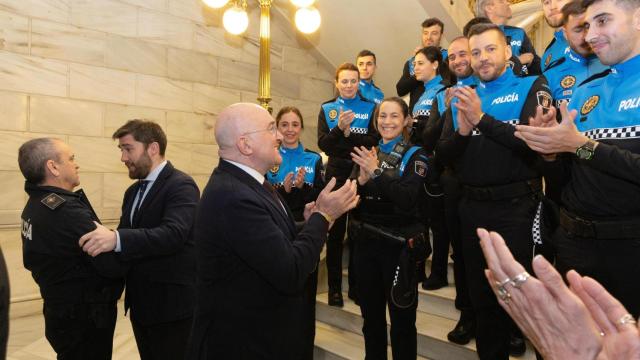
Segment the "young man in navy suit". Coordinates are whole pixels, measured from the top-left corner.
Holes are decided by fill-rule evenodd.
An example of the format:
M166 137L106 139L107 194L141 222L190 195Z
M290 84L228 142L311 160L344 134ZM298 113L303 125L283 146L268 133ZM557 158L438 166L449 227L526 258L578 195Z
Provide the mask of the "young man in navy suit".
M117 230L113 231L101 225L95 230L83 236L84 250L93 256L102 252L115 251L121 260L132 265L126 278L125 311L130 310L130 317L139 352L142 360L153 360L164 359L171 360L184 358L193 317L195 302L195 258L192 228L199 191L193 179L188 175L176 169L164 158L167 144L166 135L157 123L141 120L131 120L114 132L113 138L118 140L122 161L128 169L130 179L138 180L127 189L124 196L121 219Z

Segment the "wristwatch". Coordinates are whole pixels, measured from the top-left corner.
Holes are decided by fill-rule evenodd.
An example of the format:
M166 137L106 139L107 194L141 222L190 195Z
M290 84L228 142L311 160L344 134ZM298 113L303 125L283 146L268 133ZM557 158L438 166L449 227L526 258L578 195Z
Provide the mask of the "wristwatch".
M577 148L575 153L578 158L584 160L590 160L593 158L595 149L596 148L598 143L597 142L590 139L585 143L584 144Z
M371 174L371 179L375 179L376 178L382 174L382 170L381 168L377 168L373 170Z

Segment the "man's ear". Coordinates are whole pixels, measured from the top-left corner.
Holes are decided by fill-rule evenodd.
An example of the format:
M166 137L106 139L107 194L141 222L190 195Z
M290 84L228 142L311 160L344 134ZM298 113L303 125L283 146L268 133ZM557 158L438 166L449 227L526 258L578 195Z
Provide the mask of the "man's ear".
M506 46L505 52L506 60L508 61L513 55L511 45L507 43Z
M54 176L54 177L58 177L60 174L60 173L55 162L56 161L49 159L51 160L47 160L45 164L46 172Z
M146 150L148 155L151 157L154 155L158 155L160 154L160 150L159 143L157 142L153 142L148 145Z
M636 9L633 14L633 27L636 31L640 30L640 7Z
M236 146L241 155L248 156L250 156L253 152L253 150L251 146L247 137L240 136L236 141Z

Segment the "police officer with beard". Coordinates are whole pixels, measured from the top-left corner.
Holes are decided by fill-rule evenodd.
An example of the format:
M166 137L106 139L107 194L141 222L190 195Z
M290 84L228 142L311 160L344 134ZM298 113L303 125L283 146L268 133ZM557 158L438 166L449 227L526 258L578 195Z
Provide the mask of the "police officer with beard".
M530 264L533 251L533 223L540 202L542 186L540 174L536 167L538 158L523 142L514 137L515 124L522 123L527 124L530 116L534 116L538 105L551 106L551 99L545 79L537 77L517 78L505 63L512 55L504 34L497 25L490 24L478 24L471 28L469 35L471 55L471 65L481 82L477 88L459 87L455 89L450 118L445 123L442 136L436 148L436 154L444 163L453 165L464 192L459 207L462 245L470 296L476 317L476 342L480 359L509 359L509 338L511 327L508 315L500 308L484 275L486 264L477 239L476 228L482 227L501 232L514 255L522 264Z
M30 271L40 290L44 303L45 335L60 359L78 360L87 359L111 359L113 337L117 312L116 303L122 293L124 270L112 252L94 257L85 254L79 244L80 236L96 228L99 220L82 190L72 191L79 184L78 169L72 149L61 140L48 138L37 138L24 143L19 150L18 160L20 169L26 180L25 187L29 199L22 213L22 237L24 266Z

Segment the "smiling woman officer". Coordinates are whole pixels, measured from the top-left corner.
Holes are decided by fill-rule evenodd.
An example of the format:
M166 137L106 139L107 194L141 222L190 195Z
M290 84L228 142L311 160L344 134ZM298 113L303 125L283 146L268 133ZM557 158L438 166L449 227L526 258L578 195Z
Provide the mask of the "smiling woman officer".
M322 104L318 118L318 145L329 157L327 165L325 180L329 180L333 177L337 179L336 187L340 187L350 175L353 165L350 154L354 146L374 147L377 143L378 135L371 120L375 109L376 104L361 97L358 92L359 72L357 67L350 63L345 63L336 68L335 83L339 96ZM329 306L343 306L343 301L341 289L342 277L342 243L344 238L346 223L346 214L336 220L329 233L327 244L327 262L329 293ZM354 288L352 282L352 275L350 275L350 296Z
M417 334L415 325L417 302L415 297L406 303L400 304L390 298L391 290L403 245L400 239L416 238L424 235L424 203L426 199L421 193L427 172L427 157L423 148L409 145L406 135L406 127L410 119L407 104L401 98L395 97L383 100L377 114L377 127L382 137L377 148L369 150L364 147L355 147L351 157L358 166L352 176L357 178L361 202L352 212L354 227L358 229L355 235L355 266L361 312L364 319L363 332L365 339L366 358L378 359L387 358L387 328L385 306L389 308L391 327L390 331L393 359L416 359L417 344L416 340ZM406 289L409 293L417 291L417 282L409 282L411 289ZM415 272L416 263L409 263L409 271ZM424 255L426 252L416 251Z

